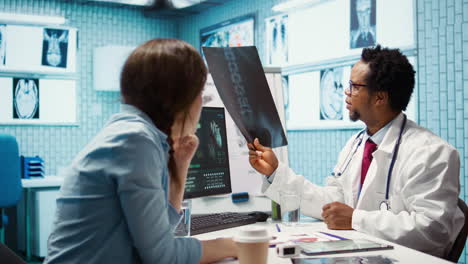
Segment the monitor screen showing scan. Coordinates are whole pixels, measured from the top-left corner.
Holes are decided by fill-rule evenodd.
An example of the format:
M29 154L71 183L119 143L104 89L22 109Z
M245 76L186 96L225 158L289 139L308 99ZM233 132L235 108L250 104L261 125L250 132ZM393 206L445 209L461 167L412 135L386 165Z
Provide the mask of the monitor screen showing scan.
M203 107L200 119L196 133L199 139L199 146L191 162L189 169L185 188L184 199L213 195L231 193L231 186L229 160L226 131L225 116L225 110L221 107Z

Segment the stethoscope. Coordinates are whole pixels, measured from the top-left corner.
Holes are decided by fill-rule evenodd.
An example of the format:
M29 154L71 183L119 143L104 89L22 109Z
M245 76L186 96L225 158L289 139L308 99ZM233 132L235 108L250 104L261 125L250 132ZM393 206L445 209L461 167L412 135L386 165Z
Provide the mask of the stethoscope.
M405 114L403 114L403 120L397 141L395 144L392 157L387 176L386 188L385 199L380 204L379 208L383 211L390 210L389 195L389 191L390 183L392 175L393 168L396 160L403 132L406 124L407 118ZM349 151L345 159L348 161L344 163L340 166L339 173L332 172L332 176L338 177L342 175L345 171L349 165L363 140L364 136L365 129L362 129L355 138L353 144L357 145ZM360 140L356 143L356 142L357 140Z

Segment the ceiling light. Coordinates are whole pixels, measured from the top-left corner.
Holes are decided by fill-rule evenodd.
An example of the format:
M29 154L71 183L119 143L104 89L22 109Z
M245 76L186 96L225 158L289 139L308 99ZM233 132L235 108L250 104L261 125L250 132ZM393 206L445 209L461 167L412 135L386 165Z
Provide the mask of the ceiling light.
M291 1L284 2L276 5L272 7L272 10L276 12L283 12L298 8L301 8L310 7L314 5L319 4L329 0L289 0Z
M151 6L154 4L155 0L95 0L93 1L102 2L109 2L119 4L131 5L144 6Z
M193 5L198 4L202 2L202 0L171 0L169 1L168 1L172 8L179 9L188 7Z
M67 21L64 17L56 16L47 16L35 15L31 15L12 13L0 13L0 22L7 24L32 24L39 25L43 24L47 25L49 24L58 25L63 24Z

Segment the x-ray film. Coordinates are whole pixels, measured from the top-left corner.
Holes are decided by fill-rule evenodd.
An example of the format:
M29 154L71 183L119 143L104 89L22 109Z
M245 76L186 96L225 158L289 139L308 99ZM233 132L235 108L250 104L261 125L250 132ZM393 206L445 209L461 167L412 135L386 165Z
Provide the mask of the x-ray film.
M210 71L219 94L226 108L241 132L248 142L253 142L254 138L259 138L261 144L273 148L287 145L287 140L270 90L255 46L248 47L236 47L220 48L202 47L205 54Z

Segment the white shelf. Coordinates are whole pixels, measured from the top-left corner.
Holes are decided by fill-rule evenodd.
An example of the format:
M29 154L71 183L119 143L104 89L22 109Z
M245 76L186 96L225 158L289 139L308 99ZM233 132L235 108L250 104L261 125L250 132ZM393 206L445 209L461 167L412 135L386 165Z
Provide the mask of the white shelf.
M25 188L40 188L55 187L59 187L62 185L63 181L63 177L51 176L44 176L46 177L42 177L27 179L22 179L22 187Z

